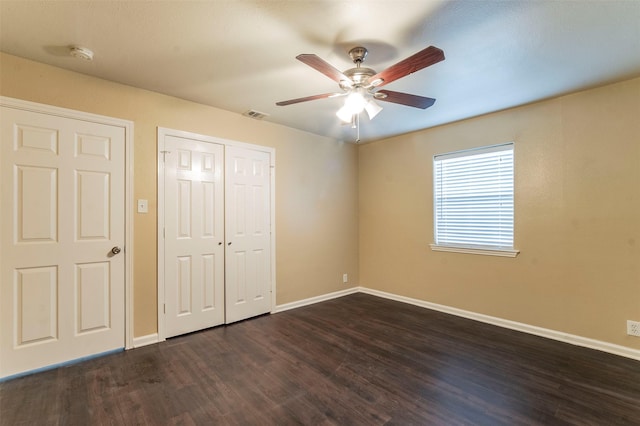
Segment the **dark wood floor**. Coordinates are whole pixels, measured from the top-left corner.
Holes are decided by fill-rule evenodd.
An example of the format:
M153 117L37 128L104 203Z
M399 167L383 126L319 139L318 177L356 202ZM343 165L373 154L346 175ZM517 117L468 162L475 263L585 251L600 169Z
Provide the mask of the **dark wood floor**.
M65 424L72 425L110 424L257 425L381 425L502 425L541 424L607 425L640 424L640 362L598 352L362 294L356 294L315 305L175 338L160 344L144 347L0 383L0 424L5 425Z

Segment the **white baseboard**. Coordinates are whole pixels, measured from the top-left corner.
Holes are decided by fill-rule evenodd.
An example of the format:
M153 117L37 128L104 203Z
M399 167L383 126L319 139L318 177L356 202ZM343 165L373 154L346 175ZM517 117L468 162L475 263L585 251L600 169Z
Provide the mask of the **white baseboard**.
M354 287L348 289L317 296L310 298L288 303L276 306L270 313L278 313L297 308L337 298L356 293L360 291L358 287Z
M460 309L452 307L394 294L365 287L354 287L343 290L275 306L271 313L273 314L330 300L359 292L413 305L453 315L522 332L547 338L562 342L605 352L640 361L640 350L558 331L544 328ZM133 347L136 348L157 343L159 342L158 333L133 338Z
M633 349L623 346L558 331L535 326L491 316L442 305L385 292L364 287L358 287L358 291L364 293L417 306L442 312L478 321L555 340L575 345L593 349L637 360L640 360L640 350Z
M286 311L292 309L309 305L337 298L358 292L360 290L356 287L314 297L293 302L281 305L276 305L274 309L270 312L273 314ZM133 348L143 347L144 346L159 343L160 341L158 333L155 333L147 335L133 338Z
M156 333L138 337L134 337L133 342L133 348L137 348L157 343L159 342L158 334Z

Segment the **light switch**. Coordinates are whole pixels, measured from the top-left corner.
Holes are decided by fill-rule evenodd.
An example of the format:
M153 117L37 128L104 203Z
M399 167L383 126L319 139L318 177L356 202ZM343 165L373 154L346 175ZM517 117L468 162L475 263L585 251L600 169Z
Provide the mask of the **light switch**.
M138 199L137 202L137 212L140 213L148 213L148 200L144 199Z

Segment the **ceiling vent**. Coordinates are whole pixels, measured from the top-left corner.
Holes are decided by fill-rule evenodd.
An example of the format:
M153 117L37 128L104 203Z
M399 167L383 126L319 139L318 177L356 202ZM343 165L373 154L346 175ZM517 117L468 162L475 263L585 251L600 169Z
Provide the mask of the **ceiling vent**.
M261 120L270 115L268 114L254 110L248 110L241 115L243 115L257 120Z

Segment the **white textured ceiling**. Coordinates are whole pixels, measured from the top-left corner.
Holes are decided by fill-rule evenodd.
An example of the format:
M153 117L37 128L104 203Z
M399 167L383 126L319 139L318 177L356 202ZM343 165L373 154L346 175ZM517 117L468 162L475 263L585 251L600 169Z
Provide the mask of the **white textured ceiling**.
M274 105L278 101L336 91L338 84L294 58L301 53L314 53L341 70L353 67L346 51L358 44L370 49L365 65L379 71L432 44L444 50L446 60L389 84L385 89L436 98L435 106L424 110L384 102L382 112L372 121L362 118L361 135L363 142L409 132L640 75L640 0L564 1L559 0L483 1L268 0L158 1L0 1L0 51L98 77L241 113L251 109L270 114L265 120L350 142L356 137L350 126L342 126L335 115L344 98L325 99L282 107ZM96 53L91 63L67 56L69 45L84 45Z

